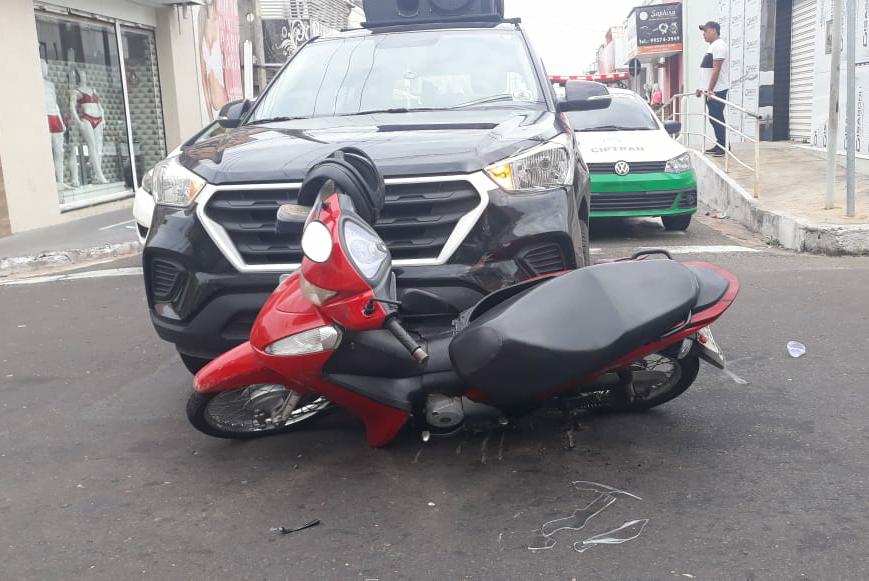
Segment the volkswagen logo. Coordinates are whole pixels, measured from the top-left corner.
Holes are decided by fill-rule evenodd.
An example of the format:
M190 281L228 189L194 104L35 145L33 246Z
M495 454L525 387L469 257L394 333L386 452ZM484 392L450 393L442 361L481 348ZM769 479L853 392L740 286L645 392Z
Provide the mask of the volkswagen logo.
M614 168L617 175L622 176L627 176L630 172L630 165L624 161L620 161L615 164Z

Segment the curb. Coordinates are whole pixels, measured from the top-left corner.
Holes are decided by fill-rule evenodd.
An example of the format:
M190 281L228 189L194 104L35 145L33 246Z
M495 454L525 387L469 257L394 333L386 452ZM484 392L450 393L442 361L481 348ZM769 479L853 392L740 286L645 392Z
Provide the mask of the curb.
M38 255L0 258L0 278L50 269L63 268L82 263L111 258L119 258L138 254L142 248L142 244L137 240L128 242L104 245L83 249L44 252Z
M690 150L695 162L694 167L697 175L699 200L714 210L725 213L731 218L757 233L789 250L834 256L869 254L869 225L825 225L810 223L783 212L776 212L760 208L750 193L716 165L698 152Z

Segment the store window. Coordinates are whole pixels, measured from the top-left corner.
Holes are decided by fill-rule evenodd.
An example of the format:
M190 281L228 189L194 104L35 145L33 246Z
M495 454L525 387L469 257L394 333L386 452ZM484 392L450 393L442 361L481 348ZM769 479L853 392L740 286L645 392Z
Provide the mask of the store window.
M61 205L76 205L98 200L125 191L124 170L129 161L126 114L115 30L111 25L75 19L57 18L39 15L36 20L45 87L45 103L55 165L55 173Z
M50 133L58 192L62 211L130 195L134 187L134 164L139 183L144 173L165 156L166 148L154 33L150 30L74 17L36 14L36 23L44 81L47 128ZM118 31L123 52L123 67L119 55ZM134 151L130 153L130 135Z

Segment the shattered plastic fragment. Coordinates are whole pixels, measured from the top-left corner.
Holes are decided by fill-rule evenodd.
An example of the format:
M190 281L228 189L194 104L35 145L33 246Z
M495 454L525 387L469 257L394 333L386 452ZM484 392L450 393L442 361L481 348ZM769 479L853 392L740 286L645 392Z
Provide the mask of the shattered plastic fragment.
M616 501L615 497L609 494L601 494L585 507L576 509L572 515L567 517L550 521L544 524L541 530L544 536L548 537L562 530L579 530L585 527L588 522Z
M637 500L642 500L641 498L631 493L602 484L589 481L575 481L571 484L579 490L586 490L596 492L602 494L623 494Z
M806 346L799 342L795 341L791 341L787 343L787 350L789 354L792 358L798 358L802 356L806 353Z
M278 527L273 527L270 529L271 531L282 535L286 535L292 533L301 531L306 529L311 528L320 524L320 519L315 519L298 527L292 528L287 528L282 526Z
M627 522L615 529L589 538L579 542L574 543L574 549L578 552L583 552L596 545L607 544L621 544L638 538L642 533L649 519L640 519Z
M554 547L558 542L554 539L544 535L541 529L536 529L533 533L531 541L529 542L528 549L532 551L537 551L548 550Z

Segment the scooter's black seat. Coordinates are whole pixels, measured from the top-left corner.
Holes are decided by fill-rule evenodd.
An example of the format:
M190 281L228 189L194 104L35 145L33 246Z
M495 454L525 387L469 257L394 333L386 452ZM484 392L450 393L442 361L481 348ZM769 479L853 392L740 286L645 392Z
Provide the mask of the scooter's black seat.
M698 298L699 286L697 278L687 267L671 260L650 260L598 265L570 272L534 287L492 308L473 320L450 344L450 356L456 371L470 386L485 393L495 402L504 405L516 404L575 381L666 333L688 317Z

